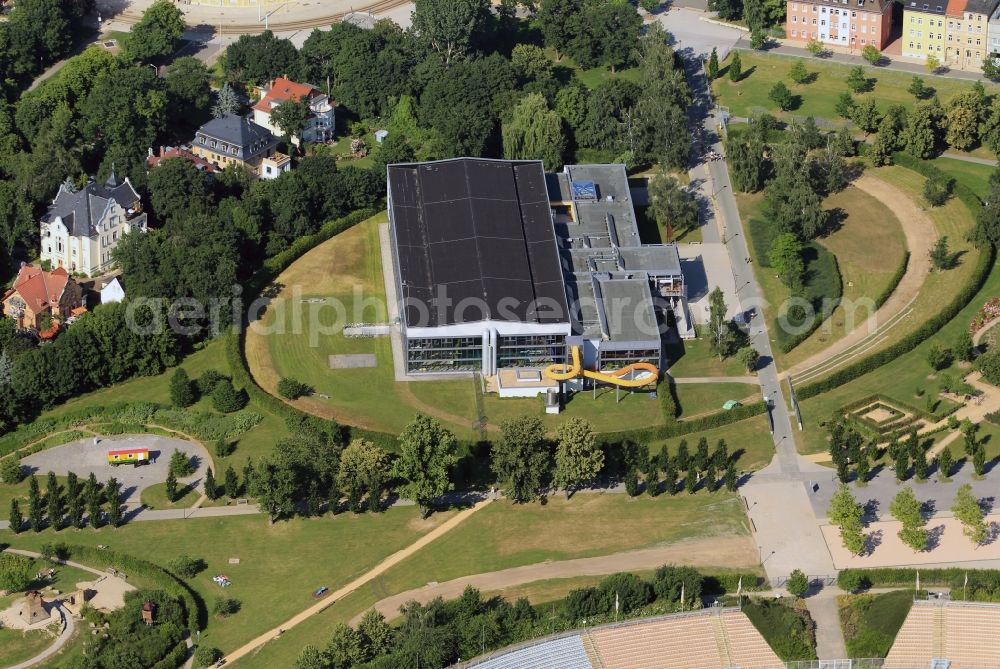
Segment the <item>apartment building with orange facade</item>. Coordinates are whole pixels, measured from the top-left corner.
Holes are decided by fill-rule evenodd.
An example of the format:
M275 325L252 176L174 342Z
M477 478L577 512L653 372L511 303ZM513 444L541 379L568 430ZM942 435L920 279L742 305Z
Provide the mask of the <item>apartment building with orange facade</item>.
M788 0L786 7L786 38L803 42L817 40L826 44L861 50L869 44L880 50L889 42L892 20L892 0Z

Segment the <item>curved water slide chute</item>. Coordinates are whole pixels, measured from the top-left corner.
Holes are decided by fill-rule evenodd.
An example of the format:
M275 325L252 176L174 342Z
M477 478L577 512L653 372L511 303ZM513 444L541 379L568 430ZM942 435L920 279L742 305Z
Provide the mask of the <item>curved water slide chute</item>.
M656 383L659 377L659 370L655 365L645 362L634 363L610 372L600 372L583 369L581 359L580 346L571 346L571 365L559 364L554 364L545 368L544 373L547 378L556 381L567 381L581 376L605 383L625 388L637 388Z

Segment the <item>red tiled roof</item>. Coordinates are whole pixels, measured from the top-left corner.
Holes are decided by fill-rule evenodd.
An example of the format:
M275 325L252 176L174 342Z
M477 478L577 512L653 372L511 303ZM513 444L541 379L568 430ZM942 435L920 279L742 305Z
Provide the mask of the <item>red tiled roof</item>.
M252 108L269 114L272 110L272 102L281 103L290 100L298 100L304 97L311 98L315 95L321 93L318 89L308 84L301 84L280 76L273 81L267 93Z
M37 314L52 306L57 305L70 279L66 270L60 267L51 272L45 272L41 268L30 265L23 265L20 270L9 293L17 293L33 312Z

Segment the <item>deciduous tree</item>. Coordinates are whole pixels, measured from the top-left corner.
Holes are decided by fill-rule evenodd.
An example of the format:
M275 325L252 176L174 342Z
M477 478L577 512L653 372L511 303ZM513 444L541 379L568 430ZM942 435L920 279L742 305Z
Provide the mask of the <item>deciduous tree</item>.
M568 497L577 487L594 481L604 464L604 455L596 441L596 437L590 424L585 420L578 418L572 418L559 425L557 429L557 446L555 456L554 484L565 489Z
M650 206L658 223L671 232L691 230L698 225L698 206L694 196L690 192L683 188L675 177L664 172L659 172L648 180L648 189Z
M442 427L437 420L418 413L399 437L400 451L399 456L393 464L393 475L406 481L400 490L403 495L416 501L425 517L430 514L432 501L454 488L449 476L458 459L455 454L456 442L454 435Z
M520 416L502 421L500 425L500 438L494 442L490 460L491 468L506 496L516 503L523 503L534 499L548 474L551 464L550 448L545 436L545 431L540 419L534 416Z
M790 233L782 233L775 238L771 248L768 252L768 262L785 284L794 290L800 289L802 283L802 279L805 269L802 257L803 246L796 236Z
M475 34L482 29L489 15L489 0L416 0L412 17L413 29L427 45L444 59L445 64L466 57L470 52Z
M951 510L954 515L963 524L963 533L977 546L981 545L987 538L989 529L984 519L984 514L978 499L973 495L971 484L966 483L958 488Z
M905 487L893 498L889 508L891 515L902 524L902 528L898 533L901 540L915 551L920 551L926 548L928 537L927 531L924 527L926 522L923 517L921 509L921 504L916 498L911 487Z
M534 92L524 97L511 111L510 118L502 123L502 133L504 157L508 159L542 159L546 171L555 171L561 168L563 163L563 154L566 149L566 141L562 128L562 120L557 112L550 109L543 95Z
M141 19L134 25L122 42L122 56L130 60L147 62L162 60L174 53L179 45L185 29L183 15L177 6L169 0L157 0L144 11Z

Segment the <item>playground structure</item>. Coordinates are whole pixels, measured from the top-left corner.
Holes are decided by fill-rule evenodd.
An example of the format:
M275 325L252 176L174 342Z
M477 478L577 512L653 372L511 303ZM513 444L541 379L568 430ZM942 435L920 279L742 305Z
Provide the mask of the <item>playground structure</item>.
M149 448L141 448L116 450L108 450L107 457L108 464L115 466L123 464L131 464L135 466L149 462Z
M551 380L560 382L582 377L624 388L638 388L657 383L659 376L659 369L654 365L647 362L638 362L627 365L617 370L607 372L593 371L584 369L582 364L580 347L575 345L571 347L572 364L567 370L567 365L559 363L550 365L544 369L544 375Z

